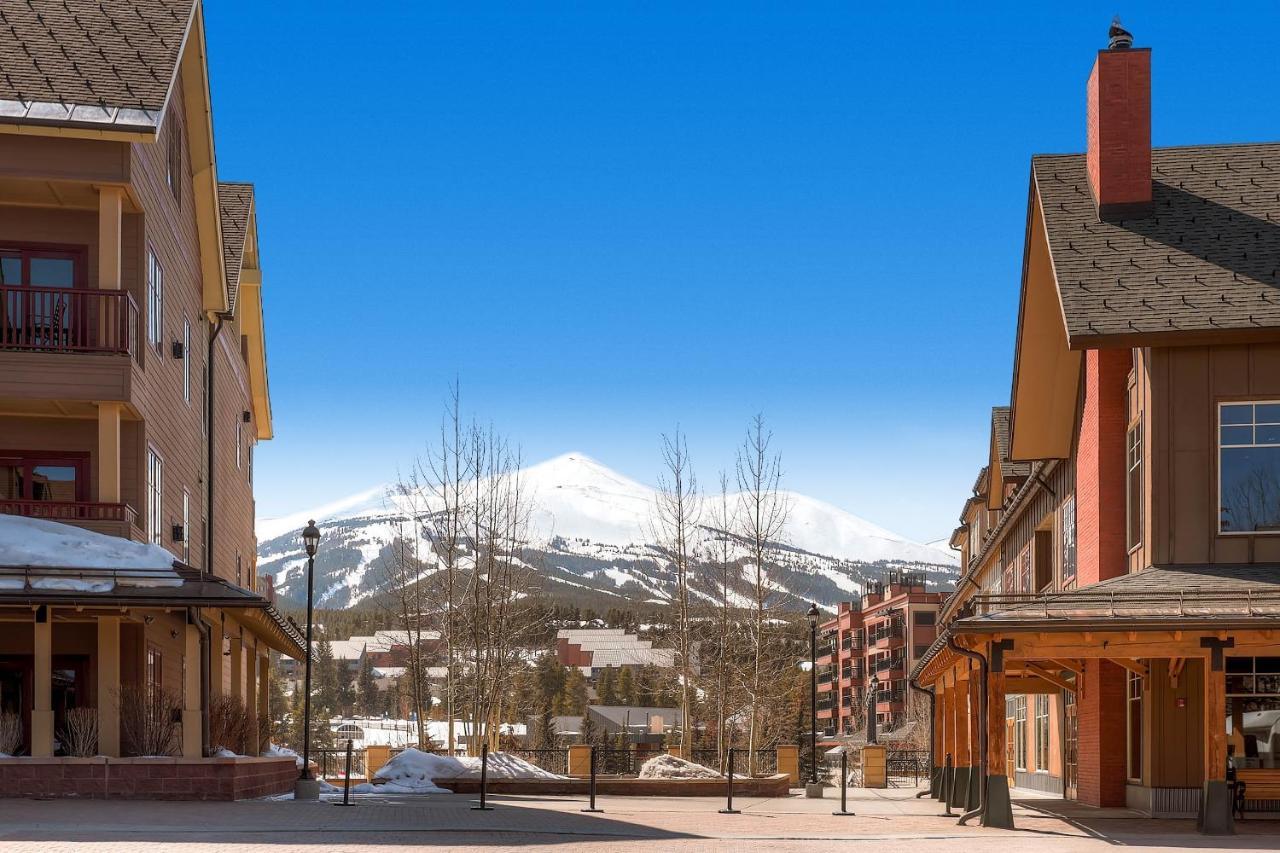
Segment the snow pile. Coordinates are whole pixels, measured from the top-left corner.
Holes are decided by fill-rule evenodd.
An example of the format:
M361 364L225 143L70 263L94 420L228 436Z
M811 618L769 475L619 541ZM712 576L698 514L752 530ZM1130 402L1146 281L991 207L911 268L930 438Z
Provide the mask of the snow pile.
M273 743L269 743L267 749L261 753L262 757L293 757L297 766L301 770L303 762L301 756L293 750L287 747L279 746Z
M358 793L401 793L418 794L451 792L435 785L432 780L440 778L453 778L461 774L462 764L457 759L432 754L409 748L398 754L374 774L374 779L381 780L380 784L366 782L352 787L352 791Z
M224 747L220 747L213 753L212 757L219 758L237 758L242 756Z
M721 774L712 769L672 755L662 754L650 759L643 764L637 776L642 779L705 779L721 778Z
M488 754L487 776L491 779L545 779L556 780L568 778L550 772L516 756L505 753L498 752ZM460 778L479 778L481 774L481 759L476 757L465 757L453 760L464 766L464 771L456 775Z
M47 520L0 514L0 567L32 569L41 568L83 570L90 576L85 578L62 572L43 575L32 573L31 585L33 589L108 592L118 583L134 586L180 586L183 582L173 570L174 556L156 545L138 543ZM21 576L0 576L0 589L22 589L26 583Z

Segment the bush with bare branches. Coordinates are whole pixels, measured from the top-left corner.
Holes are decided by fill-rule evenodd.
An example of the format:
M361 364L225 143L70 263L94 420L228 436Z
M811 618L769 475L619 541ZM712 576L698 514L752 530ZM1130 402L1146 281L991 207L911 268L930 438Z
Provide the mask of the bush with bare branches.
M175 754L181 710L180 700L174 692L158 688L149 688L137 685L124 685L117 689L120 709L121 731L126 752L139 756L163 756Z
M98 716L96 709L81 707L68 709L65 714L64 726L59 736L65 755L77 757L89 757L97 754L99 738Z
M237 754L244 754L253 734L249 715L245 706L241 700L234 696L220 695L211 700L209 713L210 721L210 747L215 750L222 748Z
M23 744L23 728L21 715L12 713L2 713L0 717L0 754L9 755L16 755Z

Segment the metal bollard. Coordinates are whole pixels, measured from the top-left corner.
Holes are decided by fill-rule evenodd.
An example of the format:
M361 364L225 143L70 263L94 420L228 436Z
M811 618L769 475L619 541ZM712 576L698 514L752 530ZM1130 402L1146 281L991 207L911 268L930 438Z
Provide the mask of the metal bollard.
M341 803L336 803L333 805L346 806L354 805L350 802L350 788L353 753L353 742L349 738L346 746L345 769L345 774L343 795L343 799Z
M584 812L603 812L604 810L596 807L597 756L597 747L593 744L590 749L589 801L589 807L581 810Z
M734 760L736 749L731 747L728 751L727 799L727 803L726 808L718 810L720 814L739 814L741 811L733 808L733 791L734 769Z
M840 806L840 810L832 813L835 816L855 816L854 813L847 810L847 785L848 771L847 767L848 759L847 752L843 751L841 753Z
M482 744L481 765L480 790L480 800L478 805L471 807L471 810L492 810L494 809L486 804L487 790L487 772L488 744Z
M945 807L944 816L953 817L950 801L951 797L951 789L954 784L954 772L952 764L952 756L949 752L945 757L943 792L943 799Z

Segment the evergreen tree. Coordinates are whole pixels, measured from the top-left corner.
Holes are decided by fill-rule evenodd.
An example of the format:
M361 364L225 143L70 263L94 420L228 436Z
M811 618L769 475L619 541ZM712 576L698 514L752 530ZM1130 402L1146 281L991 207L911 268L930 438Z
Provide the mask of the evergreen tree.
M631 666L625 666L621 668L618 679L617 688L617 692L619 703L623 705L637 705L636 696L635 681Z
M584 712L580 726L578 740L579 744L603 746L605 739L605 733L589 712Z
M361 661L356 682L357 709L360 714L371 716L378 713L379 699L379 691L374 676L372 663L369 655L364 655Z
M618 705L618 700L615 687L615 677L613 667L605 667L597 679L596 688L598 704L608 706Z
M326 720L337 710L338 690L338 674L331 644L326 638L317 643L316 656L312 663L312 673L313 677L311 707L313 717L323 716Z
M538 719L535 729L534 744L535 749L555 749L559 747L559 738L557 734L552 713L550 707L545 707Z
M303 739L304 711L303 698L304 694L300 683L291 696L287 733L283 740L286 745L296 751L301 751Z
M556 698L555 709L557 714L566 715L578 715L585 714L589 699L586 678L577 667L570 667L566 674L560 694Z

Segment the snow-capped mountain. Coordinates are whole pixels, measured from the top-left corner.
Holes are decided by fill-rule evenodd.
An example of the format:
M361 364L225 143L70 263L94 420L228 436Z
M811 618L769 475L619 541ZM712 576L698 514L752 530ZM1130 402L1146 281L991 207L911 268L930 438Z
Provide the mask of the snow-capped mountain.
M596 608L666 600L674 586L674 575L652 529L656 490L623 476L581 453L570 453L524 469L521 476L532 507L529 540L523 559L538 569L545 594ZM931 584L948 587L956 573L957 557L934 544L918 544L829 504L790 491L784 495L790 509L784 533L770 548L767 569L770 584L796 603L813 600L827 606L857 596L867 582L878 580L890 569L923 571ZM305 512L258 522L260 572L274 574L278 594L298 602L305 594L304 560L297 543L298 530L314 517L325 533L316 563L316 601L321 607L345 607L378 595L386 586L382 560L409 516L408 499L380 486ZM737 563L734 595L745 601L747 557L730 535ZM703 561L725 533L708 525L709 513L704 511L700 531ZM701 564L692 585L695 595L709 600L713 588L709 565Z

